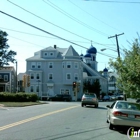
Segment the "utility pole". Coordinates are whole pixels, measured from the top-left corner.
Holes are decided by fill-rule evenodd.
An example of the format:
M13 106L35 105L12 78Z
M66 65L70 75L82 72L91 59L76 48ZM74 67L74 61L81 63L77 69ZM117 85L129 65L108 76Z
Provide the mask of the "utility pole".
M120 57L119 45L118 40L118 36L125 34L123 33L119 34L114 35L116 36L111 36L107 38L109 39L115 37L116 38L117 50L119 59Z

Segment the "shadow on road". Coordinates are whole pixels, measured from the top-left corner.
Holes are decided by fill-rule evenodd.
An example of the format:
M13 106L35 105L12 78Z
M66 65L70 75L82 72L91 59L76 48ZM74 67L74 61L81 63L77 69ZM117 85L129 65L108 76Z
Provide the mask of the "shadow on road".
M116 131L124 135L129 135L130 136L131 135L131 131L132 129L130 128L134 128L134 131L139 131L140 128L136 127L130 127L132 126L128 127L120 126L122 127L117 127L112 131Z

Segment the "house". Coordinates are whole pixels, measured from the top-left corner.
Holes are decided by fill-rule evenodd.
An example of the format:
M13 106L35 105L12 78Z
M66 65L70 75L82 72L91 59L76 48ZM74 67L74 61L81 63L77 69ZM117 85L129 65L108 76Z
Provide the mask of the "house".
M16 91L16 80L17 76L16 78L16 72L14 67L12 66L3 66L5 67L1 67L0 70L0 92L8 92L15 93Z
M120 91L120 89L116 86L117 78L118 76L116 72L109 72L108 75L108 92L111 94L116 94L116 95L120 93L122 93L122 91Z
M73 100L81 99L81 98L83 94L83 80L88 78L93 80L97 79L101 82L103 90L107 91L107 85L106 83L107 79L97 72L97 69L96 54L91 52L92 48L89 53L91 58L87 57L84 56L83 58L77 53L75 49L71 46L68 48L62 48L56 47L56 45L53 46L55 47L51 47L51 46L34 53L34 56L27 59L26 60L26 74L30 76L30 85L25 88L25 91L30 93L36 93L39 97L44 98L48 96L52 96L56 94L69 94L71 95ZM75 92L73 89L73 82L77 82L77 89ZM83 78L83 74L88 76L84 77Z

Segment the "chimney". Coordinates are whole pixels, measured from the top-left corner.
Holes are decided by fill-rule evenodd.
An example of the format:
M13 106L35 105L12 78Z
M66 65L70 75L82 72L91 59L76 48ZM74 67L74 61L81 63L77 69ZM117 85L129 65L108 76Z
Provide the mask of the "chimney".
M56 49L56 45L54 45L54 49Z

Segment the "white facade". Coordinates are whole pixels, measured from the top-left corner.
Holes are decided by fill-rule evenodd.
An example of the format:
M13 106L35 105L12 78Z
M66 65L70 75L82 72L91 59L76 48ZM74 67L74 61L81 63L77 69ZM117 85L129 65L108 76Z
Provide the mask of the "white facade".
M112 73L108 73L108 91L109 93L118 94L120 92L116 85L116 80L118 76L115 72L110 72Z
M26 72L26 74L30 76L30 86L25 89L26 92L36 93L39 97L44 98L42 97L52 96L56 94L69 94L71 95L73 100L81 99L81 98L83 94L83 79L90 77L83 77L83 73L85 69L93 76L90 76L94 79L98 78L102 84L102 86L103 90L107 90L104 88L108 85L105 85L106 81L106 78L105 78L98 73L98 72L81 60L81 58L77 52L76 52L72 46L68 48L59 48L55 46L56 47L49 47L34 53L34 56L30 58L26 59L27 63ZM74 96L73 86L73 82L77 82L78 84L78 88L76 96ZM97 68L97 62L94 62L92 58L93 63L91 61L92 66L96 68ZM96 59L97 58L93 59L96 60Z

